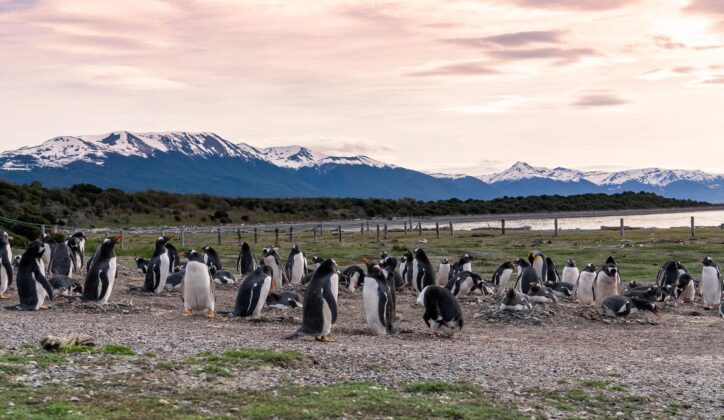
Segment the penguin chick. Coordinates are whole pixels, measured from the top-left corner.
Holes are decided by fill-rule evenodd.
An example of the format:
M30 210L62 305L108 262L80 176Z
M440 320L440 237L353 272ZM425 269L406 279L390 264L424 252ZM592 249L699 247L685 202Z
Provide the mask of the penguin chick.
M527 311L532 309L532 306L528 296L520 292L517 292L514 288L510 288L503 298L500 305L499 310L502 311Z

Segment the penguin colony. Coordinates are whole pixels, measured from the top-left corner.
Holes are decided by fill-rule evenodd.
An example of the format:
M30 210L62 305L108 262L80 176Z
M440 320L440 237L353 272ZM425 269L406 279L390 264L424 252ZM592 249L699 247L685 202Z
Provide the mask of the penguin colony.
M276 247L265 246L258 261L249 244L242 242L236 268L242 279L230 317L259 317L264 307L302 310L302 325L288 339L310 336L321 342L335 342L330 333L338 317L338 298L340 283L353 293L361 289L366 326L372 335L396 334L400 331L393 325L399 320L396 310L396 293L409 286L419 294L415 303L423 308L422 320L432 334L452 337L462 331L464 324L463 314L458 300L473 293L499 296L499 311L529 311L536 304L556 304L563 295L575 299L580 305L596 309L604 316L624 318L638 311L648 311L660 318L657 303L666 299L692 303L699 296L705 309L715 309L724 317L720 266L710 257L701 258L702 271L700 280L695 279L680 261L668 261L662 265L654 284L643 284L633 281L624 286L620 268L612 256L598 266L589 262L580 271L575 260L569 259L560 273L552 259L539 250L531 251L527 257L503 262L487 281L472 269L472 256L464 254L453 264L443 257L436 272L423 248L406 251L398 260L383 251L378 262L363 258L362 263L340 270L335 260L313 256L311 265L299 245L293 246L283 267ZM47 309L46 301L61 295L106 305L111 297L118 270L115 246L121 238L117 235L104 239L87 262L87 271L82 284L72 277L80 273L85 261L85 236L78 232L60 243L48 235L30 243L24 253L14 259L10 244L13 239L5 232L0 232L0 299L5 299L15 280L20 303L6 309L31 310ZM163 236L156 239L154 252L150 259L136 258L137 269L145 276L144 285L132 290L156 294L178 287L181 292L184 317L200 313L212 319L215 315L215 288L217 284L236 284L236 274L223 270L221 259L213 248L205 245L200 252L193 249L179 253L171 243L173 236ZM304 285L304 296L290 289ZM181 256L189 259L185 266L181 266Z

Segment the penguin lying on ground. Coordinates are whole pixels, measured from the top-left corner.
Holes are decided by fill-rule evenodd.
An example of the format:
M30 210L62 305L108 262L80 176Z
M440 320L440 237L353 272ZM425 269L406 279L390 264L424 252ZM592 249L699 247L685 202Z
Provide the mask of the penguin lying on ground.
M82 294L83 290L82 285L73 281L70 277L61 275L56 275L48 279L55 296L64 296L68 297L73 295L75 293Z
M646 299L631 298L624 296L614 295L606 298L601 305L602 313L607 316L616 318L625 317L640 310L647 310L653 312L660 320L660 316L657 309L656 302Z
M425 309L423 316L425 323L431 330L433 334L442 333L451 338L457 333L462 331L464 321L462 311L457 300L448 289L436 285L432 285L424 288L418 297L417 304L422 305Z
M231 314L232 317L258 317L264 305L267 301L272 282L272 269L268 266L259 266L255 271L245 277L238 291L235 304L234 310Z
M232 273L228 271L220 270L214 270L213 279L216 284L235 284L237 280L236 276Z
M182 282L185 275L185 270L181 270L176 272L169 275L166 280L165 289L168 290L175 288L181 285Z
M499 311L527 311L532 309L532 305L527 295L517 291L513 288L509 288L507 292L504 296L499 307Z
M528 293L529 300L534 303L549 304L558 302L557 298L551 289L536 282L531 282Z
M189 317L193 316L193 311L204 311L207 318L214 318L215 302L215 286L209 268L206 263L204 258L195 250L190 250L184 254L189 260L186 267L181 285L181 297L185 308L184 316Z
M304 253L301 250L297 244L292 247L285 266L285 273L287 278L292 285L299 285L304 277L308 274L307 264L307 260Z
M550 282L545 286L551 289L555 296L559 297L564 296L569 296L567 297L573 296L573 292L575 287L574 284L571 284L563 282L558 282L552 283Z
M247 242L242 242L239 256L237 260L237 269L242 276L245 276L253 272L257 267L257 263L255 257L251 248Z
M415 249L413 264L413 285L415 290L419 293L426 287L436 284L432 266L427 256L422 248Z
M223 270L222 262L218 254L215 249L209 246L203 248L204 253L203 260L207 266L211 267L212 265L218 270Z
M12 252L10 244L11 237L5 232L0 232L0 299L4 299L7 298L5 294L12 284L13 280L13 262Z
M702 301L705 309L709 309L721 305L722 285L722 281L719 267L710 256L699 260L703 265L703 269L700 284L700 289L699 291L702 297Z
M655 285L648 286L639 286L632 288L627 289L623 294L626 297L630 298L634 298L652 301L657 301L660 295L660 290L659 286Z
M483 290L485 295L493 293L484 284L482 277L480 275L467 271L463 271L452 277L445 286L455 297L459 299L466 296L471 292L475 290Z
M374 335L384 335L392 333L394 316L393 301L387 277L387 273L382 270L379 265L374 265L369 270L364 282L363 291L363 303L368 330Z
M329 337L332 325L337 322L337 303L335 291L338 287L337 263L332 259L328 259L321 264L319 268L315 273L305 291L303 307L303 315L302 326L292 335L285 338L290 339L294 339L304 335L313 335L317 341L326 342L334 342L335 340Z
M269 292L266 299L266 305L271 308L287 310L293 308L303 308L302 300L298 293L291 291L286 291L278 293L273 292Z
M117 259L114 247L121 238L120 234L110 238L105 238L99 247L88 270L83 288L83 294L82 299L86 301L96 301L102 304L106 304L111 294L116 277L117 271Z
M20 301L20 304L6 308L12 310L17 310L34 311L40 309L48 309L44 304L46 297L53 300L53 291L49 283L41 271L41 266L40 262L46 249L43 243L39 241L32 241L22 256L19 265L17 276L17 289Z
M510 278L514 270L514 264L510 261L506 261L497 268L492 277L491 281L496 287L498 291L502 293L504 291L509 287Z

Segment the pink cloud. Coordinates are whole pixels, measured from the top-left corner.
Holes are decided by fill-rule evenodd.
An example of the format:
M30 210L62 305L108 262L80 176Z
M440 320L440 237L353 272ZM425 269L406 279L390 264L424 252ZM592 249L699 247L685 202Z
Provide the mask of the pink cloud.
M612 93L606 92L591 92L582 94L571 104L575 107L580 108L586 108L609 107L623 105L628 103L628 101L619 97Z
M531 7L545 9L558 9L580 11L596 11L621 8L628 5L636 3L639 0L512 0L509 2L521 7Z

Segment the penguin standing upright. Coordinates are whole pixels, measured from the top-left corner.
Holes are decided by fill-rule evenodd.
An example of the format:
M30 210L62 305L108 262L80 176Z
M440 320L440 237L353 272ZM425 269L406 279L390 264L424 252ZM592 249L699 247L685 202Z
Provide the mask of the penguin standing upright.
M423 249L419 248L415 250L413 265L413 287L419 294L425 287L435 285L435 280L432 266L428 258Z
M222 263L220 258L216 250L209 246L203 248L204 253L203 260L210 268L212 265L218 270L223 270Z
M700 260L703 265L703 269L700 284L700 291L704 308L709 309L721 304L722 290L722 281L719 267L711 257L707 257Z
M541 284L541 282L539 277L534 268L529 265L526 261L521 258L516 259L516 264L518 267L518 273L519 273L514 289L524 294L528 294L530 287L531 283Z
M84 234L83 232L77 232L70 236L77 239L80 247L81 257L80 263L80 267L82 267L84 263L83 258L85 254L85 246L87 238Z
M250 246L247 242L242 242L239 256L237 260L237 269L242 276L245 276L253 272L257 267L256 259Z
M580 273L576 283L575 294L580 304L587 306L594 306L594 298L593 289L596 276L596 266L593 264L587 264Z
M510 278L512 274L514 269L514 264L510 261L506 261L497 268L493 275L491 280L492 282L500 293L504 292L509 286Z
M482 290L486 294L492 293L492 290L487 290L482 278L480 275L468 271L464 271L457 274L449 280L445 287L458 299L466 296L471 292L475 290Z
M210 318L214 318L215 302L215 286L209 268L205 259L196 250L190 250L184 254L189 260L186 265L185 272L181 285L181 295L185 310L184 316L188 317L193 316L193 311L204 311L206 316Z
M550 284L551 283L556 283L561 281L560 275L553 261L550 257L546 257L546 261L547 275L546 282Z
M74 258L71 249L68 245L68 241L55 245L52 252L52 257L50 261L49 272L54 275L62 275L72 277L74 265Z
M580 274L579 270L574 259L569 259L566 264L563 270L561 281L565 283L571 284L575 286L576 283Z
M40 309L45 309L44 303L46 298L53 299L53 292L51 287L41 270L41 266L39 262L42 258L43 254L46 250L44 244L39 241L32 241L22 256L19 265L17 275L17 287L20 303L10 309L32 311Z
M41 268L43 268L44 273L50 268L50 264L52 259L52 255L55 247L57 243L50 234L43 234L41 240L43 244L44 250L41 260Z
M329 337L332 325L337 321L337 302L334 291L335 287L334 283L338 282L337 265L333 259L328 259L323 262L313 276L308 286L305 291L303 306L303 316L302 325L295 334L286 338L291 339L297 338L303 335L313 335L317 341L328 342L334 342L335 340Z
M452 265L448 275L448 280L457 275L465 271L472 272L472 267L471 258L469 254L465 253L461 257L458 262L457 262Z
M443 258L440 263L438 267L437 278L437 285L444 286L446 285L448 281L451 268L450 264L447 258Z
M424 288L418 297L417 304L422 305L425 309L423 316L424 321L434 334L441 332L451 338L458 332L462 330L464 322L462 311L457 300L448 289L435 285L431 285Z
M285 281L284 272L281 265L279 256L276 248L270 246L263 249L262 254L262 263L272 269L272 282L271 289L273 290L276 288L282 288Z
M599 308L605 299L611 296L619 295L619 279L617 265L610 263L606 263L601 267L594 280L593 289L594 304Z
M695 283L693 279L689 273L684 273L679 277L676 289L676 298L684 301L685 302L693 302L695 295Z
M674 299L676 291L675 289L677 285L680 274L679 269L681 265L679 261L669 261L662 265L657 275L657 285L663 290L662 299L667 295Z
M370 268L369 272L365 278L363 289L363 300L366 320L369 331L375 335L384 335L392 333L394 313L390 287L387 278L387 273L382 270L379 265L375 265Z
M308 273L307 264L307 260L303 252L302 252L296 243L292 248L285 267L285 275L292 285L300 285L302 278Z
M407 250L404 254L401 259L401 273L404 280L407 285L413 286L413 264L414 256L410 250Z
M342 273L342 279L347 282L348 290L352 292L356 291L359 286L364 283L365 274L363 270L357 265L352 265L344 270Z
M180 270L181 262L180 256L178 251L172 243L168 242L165 245L168 251L169 259L169 274L175 273ZM216 269L221 270L221 267Z
M396 297L397 289L401 280L396 271L397 261L395 257L387 256L382 261L380 265L382 271L386 278L387 283L390 290L391 305L393 318L397 316L396 309Z
M88 270L83 288L83 294L82 299L88 301L97 301L102 304L107 304L109 298L111 294L116 277L117 271L117 259L114 248L116 243L122 238L119 234L110 238L105 238L101 244Z
M8 298L4 295L12 284L13 280L13 263L12 250L10 244L11 237L5 232L1 232L0 235L0 299Z
M168 247L167 249L166 244L172 237L170 236L162 236L157 239L154 253L147 268L143 290L148 292L152 292L158 294L165 288L165 283L170 271L170 261Z
M548 269L547 265L546 256L540 251L534 251L529 254L528 260L531 266L535 271L541 283L544 284L547 282Z
M70 250L72 261L73 273L80 273L83 267L84 262L83 259L83 253L80 238L72 236L67 239L66 243Z

